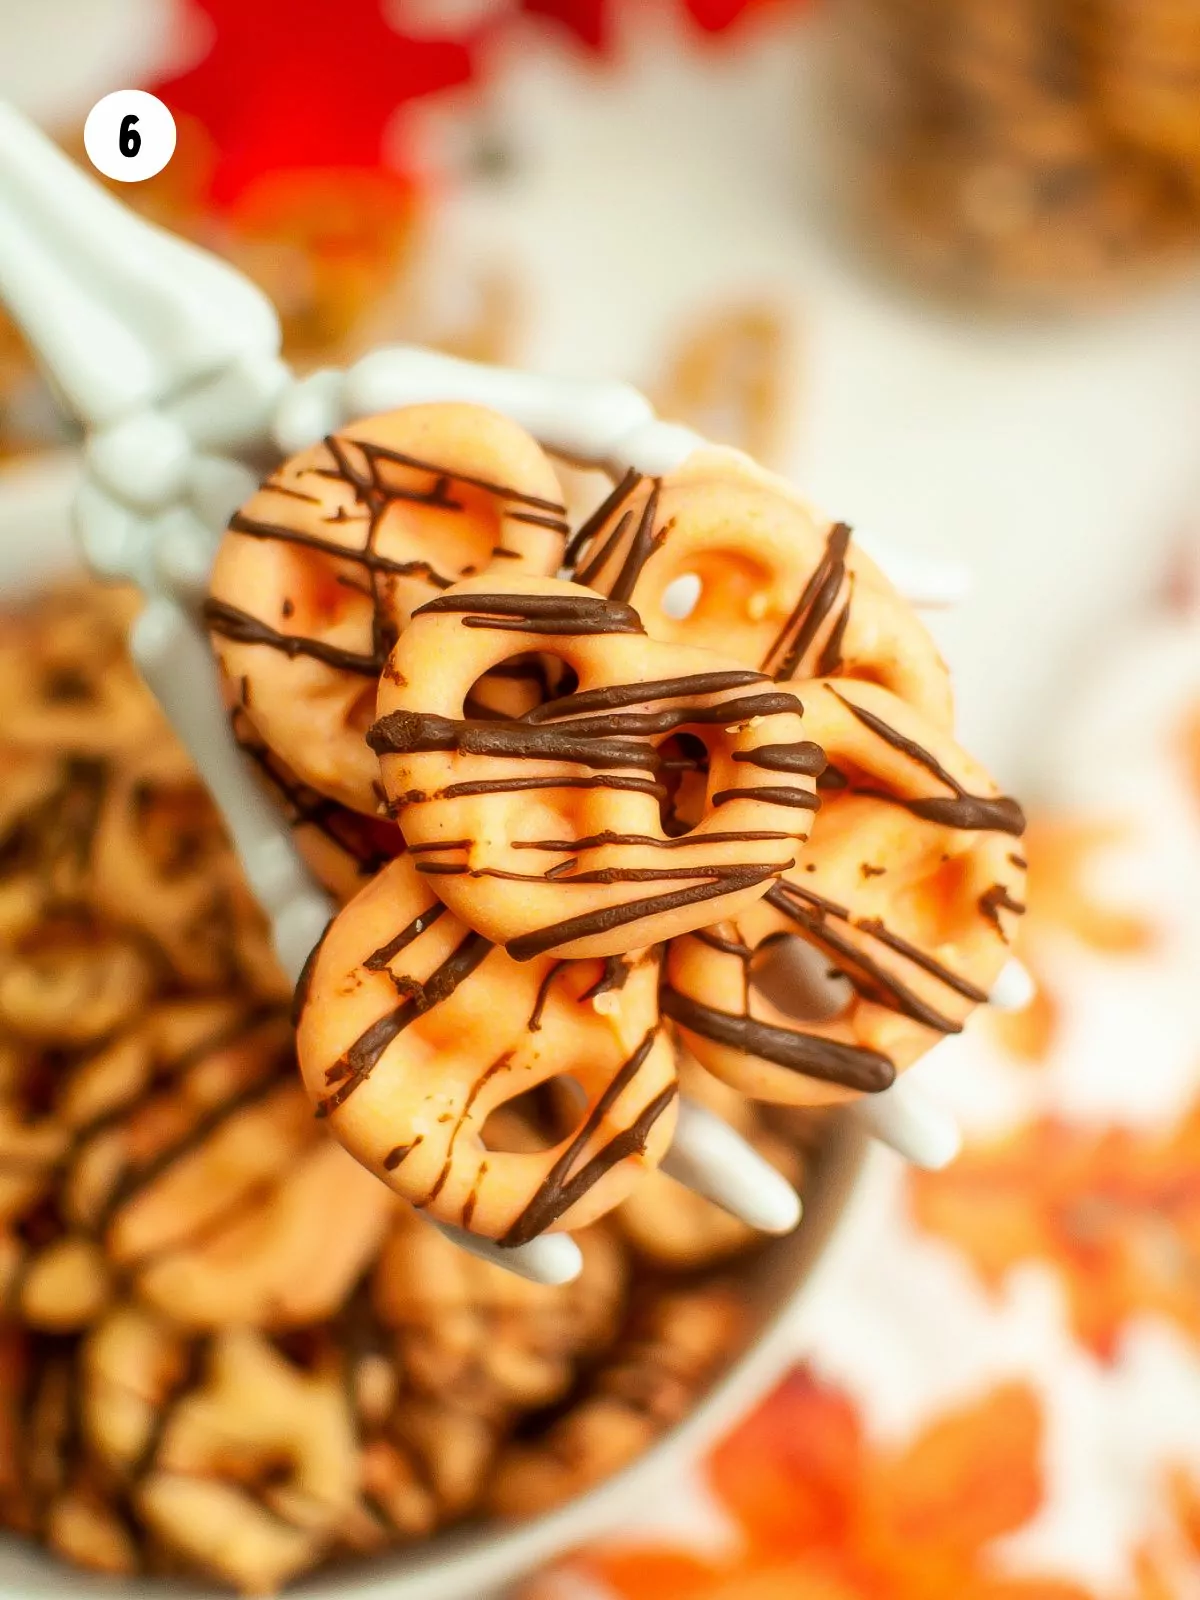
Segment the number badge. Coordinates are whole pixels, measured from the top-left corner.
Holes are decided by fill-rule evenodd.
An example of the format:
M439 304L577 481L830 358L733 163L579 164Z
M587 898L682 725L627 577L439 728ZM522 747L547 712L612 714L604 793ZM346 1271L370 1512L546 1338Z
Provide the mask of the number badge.
M177 136L176 124L170 110L161 100L146 91L129 89L112 92L93 105L87 117L84 130L85 149L93 165L106 177L123 182L138 182L151 178L164 169L174 153Z

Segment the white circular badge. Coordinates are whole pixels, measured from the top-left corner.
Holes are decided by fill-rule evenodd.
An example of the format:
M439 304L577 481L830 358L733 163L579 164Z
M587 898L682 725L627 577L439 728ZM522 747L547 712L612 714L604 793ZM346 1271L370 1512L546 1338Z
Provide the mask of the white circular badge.
M127 89L108 94L93 106L86 119L84 130L85 149L93 165L108 178L124 182L139 182L153 177L167 165L175 150L177 135L176 125L171 112L161 100L146 91Z

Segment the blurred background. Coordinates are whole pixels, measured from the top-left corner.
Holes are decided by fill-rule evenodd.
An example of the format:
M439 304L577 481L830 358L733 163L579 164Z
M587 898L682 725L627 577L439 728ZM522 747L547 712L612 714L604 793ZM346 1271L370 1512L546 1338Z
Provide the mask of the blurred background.
M972 581L963 603L930 619L956 675L961 739L1031 803L1031 894L1023 954L1042 987L1029 1010L948 1044L919 1073L967 1127L966 1154L941 1176L875 1163L870 1222L838 1256L803 1332L803 1362L759 1412L611 1540L533 1579L525 1600L618 1596L708 1600L1170 1600L1200 1593L1200 391L1200 0L0 0L0 88L81 160L86 111L113 88L150 88L173 110L180 136L168 168L120 196L143 213L227 256L268 290L281 310L292 361L315 368L399 339L547 372L617 375L645 387L663 411L786 472L829 512L918 556L962 562ZM15 333L0 320L0 498L53 518L37 486L72 438Z

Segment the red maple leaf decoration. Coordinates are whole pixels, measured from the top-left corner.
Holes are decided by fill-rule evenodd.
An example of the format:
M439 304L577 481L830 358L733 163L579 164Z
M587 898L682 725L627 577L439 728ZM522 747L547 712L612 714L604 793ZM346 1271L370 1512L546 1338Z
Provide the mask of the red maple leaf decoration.
M382 162L385 129L400 104L464 82L472 75L471 39L408 38L388 26L381 0L191 0L212 25L213 47L197 66L151 87L174 111L193 116L206 128L218 153L210 198L222 206L235 202L262 174L285 171L377 168Z
M563 24L591 49L599 51L606 49L609 43L610 5L609 0L522 0L522 10L531 15L551 18Z
M613 11L621 3L633 5L637 0L521 0L522 8L528 14L553 18L567 27L589 47L602 52L610 46ZM710 33L722 32L740 19L747 12L778 0L682 0L685 10L699 27Z

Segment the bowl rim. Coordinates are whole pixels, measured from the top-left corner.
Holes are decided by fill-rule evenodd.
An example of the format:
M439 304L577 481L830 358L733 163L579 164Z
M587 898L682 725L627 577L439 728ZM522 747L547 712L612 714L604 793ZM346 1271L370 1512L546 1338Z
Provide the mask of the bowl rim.
M369 1600L462 1600L507 1585L541 1564L613 1529L624 1507L648 1485L683 1460L694 1459L769 1392L783 1373L803 1357L803 1316L859 1230L853 1225L870 1185L865 1182L870 1140L849 1117L839 1116L816 1163L819 1174L801 1223L795 1286L782 1295L745 1348L682 1421L658 1437L633 1463L555 1509L511 1525L498 1521L436 1537L420 1549L364 1562L361 1573L352 1565L305 1579L285 1592L309 1600L336 1595Z

